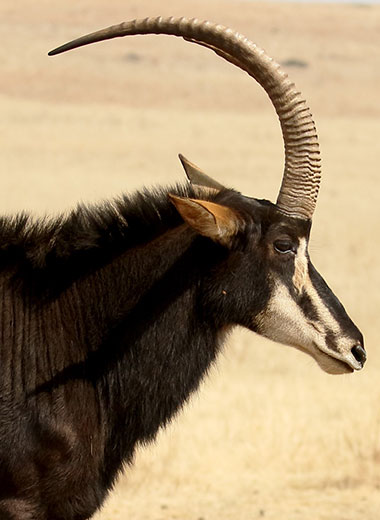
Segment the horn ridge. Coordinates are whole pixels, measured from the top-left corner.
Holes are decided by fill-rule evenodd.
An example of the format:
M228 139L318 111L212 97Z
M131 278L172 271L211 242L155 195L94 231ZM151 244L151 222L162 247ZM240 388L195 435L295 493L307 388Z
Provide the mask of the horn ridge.
M129 35L144 34L164 34L178 36L209 48L225 59L248 73L264 88L271 100L279 118L282 130L285 150L285 161L283 178L277 201L278 209L286 215L307 220L311 219L314 211L320 183L321 172L317 132L311 112L302 96L277 63L255 44L239 33L222 25L212 23L208 21L201 21L196 18L153 17L124 22L79 38L50 52L49 55L53 55L95 42ZM301 155L302 161L298 160Z

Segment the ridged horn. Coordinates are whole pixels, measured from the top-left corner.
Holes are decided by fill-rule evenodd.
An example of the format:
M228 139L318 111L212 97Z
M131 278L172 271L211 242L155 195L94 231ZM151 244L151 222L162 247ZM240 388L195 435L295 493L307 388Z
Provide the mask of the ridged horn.
M283 178L277 201L278 210L289 216L307 220L311 219L315 208L320 182L321 173L319 147L316 129L310 110L295 86L275 62L261 49L242 35L224 26L196 19L156 17L129 21L83 36L53 50L48 55L55 55L84 45L118 37L141 34L162 34L178 36L209 48L225 59L248 73L264 88L272 102L280 120L285 148L285 162Z

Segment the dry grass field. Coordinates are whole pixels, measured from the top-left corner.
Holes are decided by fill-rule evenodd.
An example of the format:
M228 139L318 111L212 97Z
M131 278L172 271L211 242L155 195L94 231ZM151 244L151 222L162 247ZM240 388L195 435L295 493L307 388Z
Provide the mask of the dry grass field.
M380 516L380 346L378 342L380 290L380 117L379 88L380 6L275 4L228 0L133 0L19 1L1 0L0 9L1 46L0 51L0 206L4 214L25 208L39 215L68 209L79 201L95 201L143 186L184 179L176 154L180 151L224 183L253 196L275 199L281 178L283 155L279 125L269 101L255 82L208 51L170 37L140 37L104 43L50 59L46 51L81 34L134 17L163 14L197 16L230 25L251 38L283 64L312 107L319 131L323 157L324 175L312 233L311 248L312 260L338 295L365 336L369 360L363 372L347 376L328 376L310 359L293 349L271 343L245 331L236 331L229 340L217 366L191 403L168 429L160 434L155 444L139 451L133 468L128 468L96 520L173 520L252 520L258 518L277 520L378 520Z

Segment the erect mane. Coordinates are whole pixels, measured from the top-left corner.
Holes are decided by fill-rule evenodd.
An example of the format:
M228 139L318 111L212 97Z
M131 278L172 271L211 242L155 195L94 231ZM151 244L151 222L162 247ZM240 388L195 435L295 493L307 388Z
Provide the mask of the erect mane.
M27 261L37 268L42 268L52 255L56 258L67 258L71 255L81 252L87 253L103 248L111 255L118 252L121 246L124 250L150 240L165 230L178 225L180 218L167 197L170 192L184 196L194 196L191 186L178 186L140 191L111 200L89 205L80 204L66 215L62 214L52 217L35 218L24 212L11 217L7 216L0 217L0 261L3 266L9 262L15 263Z
M179 225L182 220L169 198L169 192L179 196L193 197L197 196L192 186L188 184L161 188L147 189L94 205L79 205L67 215L59 215L53 218L35 218L23 212L13 217L0 217L0 270L11 270L14 280L32 280L43 286L51 285L55 278L64 278L69 272L72 279L105 264L126 250L148 242L166 231ZM215 195L206 196L202 198L214 199Z

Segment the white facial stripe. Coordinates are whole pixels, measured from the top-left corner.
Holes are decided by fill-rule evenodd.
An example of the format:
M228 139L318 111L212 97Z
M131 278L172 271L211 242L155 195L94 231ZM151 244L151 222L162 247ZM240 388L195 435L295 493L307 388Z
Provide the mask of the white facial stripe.
M352 340L342 334L341 327L324 303L311 281L307 268L303 288L310 299L318 315L318 321L314 321L305 316L301 308L292 296L288 288L282 282L276 281L273 293L266 310L262 313L258 322L258 331L263 335L275 341L292 346L307 352L315 358L322 368L331 373L340 373L348 370L346 363L356 370L361 368L351 352ZM327 333L333 333L336 349L332 349L326 340ZM332 358L344 362L337 365Z
M295 260L295 269L293 277L293 283L298 292L305 291L313 305L319 317L318 323L315 325L319 328L324 328L319 332L325 332L329 331L335 334L339 334L341 327L321 298L311 281L308 271L308 261L306 253L307 249L307 241L305 237L300 239Z
M299 244L295 258L295 269L293 277L293 285L300 293L306 282L306 276L308 272L308 262L306 254L307 246L307 242L306 238L301 238Z
M353 344L352 338L343 335L340 324L332 314L319 295L308 276L307 275L308 280L304 288L317 312L319 318L317 323L315 324L319 330L321 335L325 340L321 342L315 342L321 350L326 353L340 358L343 356L354 368L358 368L358 364L353 356L351 351ZM326 333L333 333L334 337L334 342L336 346L336 350L332 350L331 346L326 344Z
M306 293L309 297L318 315L319 319L319 324L324 327L324 332L330 331L335 334L339 334L341 329L339 324L321 298L318 293L311 281L308 273L307 275L307 280L305 284L304 289Z
M267 309L263 312L260 329L260 333L272 340L298 347L305 348L311 346L316 332L314 328L308 323L299 305L295 302L286 286L282 283L276 283L273 294L269 302Z

